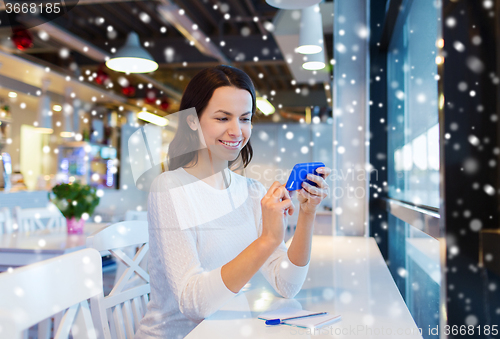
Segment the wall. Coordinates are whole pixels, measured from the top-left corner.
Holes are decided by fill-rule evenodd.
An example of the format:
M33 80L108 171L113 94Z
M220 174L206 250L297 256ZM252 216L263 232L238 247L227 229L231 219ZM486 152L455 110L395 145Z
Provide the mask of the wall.
M128 141L130 137L138 128L129 124L125 124L121 126L120 145L120 165L119 169L120 177L120 186L119 190L111 189L104 190L104 194L101 198L100 202L94 213L94 217L99 214L103 221L110 221L114 222L123 220L127 210L147 210L147 203L148 191L144 190L139 190L136 186L130 164L129 160Z
M34 97L22 96L18 95L18 97L14 99L11 98L5 101L10 107L12 121L10 124L10 138L12 139L12 143L8 145L1 151L8 152L11 156L13 171L20 171L21 127L23 124L28 125L33 125L33 122L36 121L36 114L38 99ZM26 104L26 108L22 109L20 106L22 102Z

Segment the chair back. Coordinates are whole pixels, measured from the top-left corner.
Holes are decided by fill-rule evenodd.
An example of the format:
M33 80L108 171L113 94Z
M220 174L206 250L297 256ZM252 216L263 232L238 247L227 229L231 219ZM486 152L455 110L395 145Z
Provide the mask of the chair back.
M12 224L11 214L9 208L5 207L1 208L0 209L0 234L7 233L12 233L13 229Z
M147 211L127 210L125 217L125 221L130 221L134 220L147 221ZM119 279L127 267L127 266L118 260L116 263L116 273L115 280L114 284L116 285ZM122 249L124 253L128 255L129 257L133 257L137 251L137 246L130 246ZM126 287L134 285L141 284L141 279L138 279L138 276L136 276L130 280ZM147 270L147 264L149 255L147 253L142 261L140 265L144 270Z
M88 299L102 294L103 290L102 283L101 256L99 252L93 249L85 249L25 266L0 274L0 289L2 293L0 300L0 338L19 339L28 337L28 329L38 323L38 339L61 338L69 338L70 334L75 338L97 338L89 307ZM53 325L52 317L56 318ZM54 330L51 334L52 325Z
M38 229L48 229L62 227L66 227L66 219L55 205L51 203L49 203L46 208L28 208L22 209L18 206L15 207L15 211L18 228L20 232L34 231Z
M141 211L131 210L127 210L125 216L125 221L130 221L134 220L147 221L147 211Z
M127 266L122 275L117 278L117 282L111 291L107 296L102 295L91 299L92 317L100 338L111 339L133 339L141 321L147 310L146 306L149 301L150 286L149 281L149 274L139 265L149 251L148 221L124 221L109 226L87 238L87 247L91 247L103 253L111 253L116 260ZM130 258L121 248L138 245L138 251ZM129 281L136 276L140 283L130 287Z

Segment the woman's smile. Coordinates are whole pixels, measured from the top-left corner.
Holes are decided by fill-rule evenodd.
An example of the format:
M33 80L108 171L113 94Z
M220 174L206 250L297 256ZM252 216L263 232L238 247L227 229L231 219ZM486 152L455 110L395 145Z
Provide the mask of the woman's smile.
M227 141L219 140L219 143L223 145L226 148L232 150L238 149L242 142L242 140L240 140L237 142L231 142Z

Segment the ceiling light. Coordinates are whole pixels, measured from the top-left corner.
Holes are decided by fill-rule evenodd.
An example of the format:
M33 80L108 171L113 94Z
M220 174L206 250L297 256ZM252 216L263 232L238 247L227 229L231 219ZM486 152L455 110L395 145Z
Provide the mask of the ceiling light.
M325 68L325 63L324 52L320 52L322 53L313 54L309 54L305 56L304 57L305 61L302 65L302 69L303 68L307 70L319 70Z
M301 14L301 19L299 41L299 47L295 51L302 54L314 54L322 52L324 44L323 39L322 18L320 13L320 9L318 5L315 5L302 9Z
M16 98L17 97L17 93L15 92L9 92L8 95L10 98Z
M131 32L128 36L127 40L124 46L118 50L114 56L106 62L106 66L111 69L118 72L137 73L147 73L155 71L158 67L158 63L156 63L150 53L140 46L140 42L137 33Z
M274 113L275 112L275 108L274 107L268 100L263 98L264 97L257 97L256 100L256 104L258 109L265 115L269 115Z
M137 118L138 118L147 122L160 126L166 126L168 123L168 119L165 119L165 118L155 114L145 111L141 111L137 114Z
M306 7L312 6L321 2L323 0L266 0L266 1L269 5L277 8L286 9L302 9Z
M51 134L53 133L53 129L51 128L46 128L38 127L34 129L36 130L35 131L42 134Z
M62 106L58 105L53 105L53 108L52 109L57 112L60 112L62 110Z
M74 136L76 134L73 132L63 131L65 132L61 132L60 135L61 137L66 138L70 138Z

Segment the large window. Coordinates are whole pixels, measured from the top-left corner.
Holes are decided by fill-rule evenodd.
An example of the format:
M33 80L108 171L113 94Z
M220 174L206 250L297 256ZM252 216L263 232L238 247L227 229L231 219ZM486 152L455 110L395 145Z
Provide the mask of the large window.
M439 146L437 72L436 58L440 8L435 6L437 2L429 0L403 1L404 12L399 17L392 38L388 56L388 118L389 164L389 197L418 205L439 208Z
M430 224L435 228L440 215L436 212L439 207L439 172L438 73L437 64L441 10L439 2L431 0L404 0L394 28L387 56L388 118L388 172L389 196L391 203L388 238L389 242L389 267L399 289L418 327L423 329L434 328L439 324L439 312L441 283L440 248L435 229L430 229L428 221L434 219ZM424 329L423 334L424 338L429 336Z

